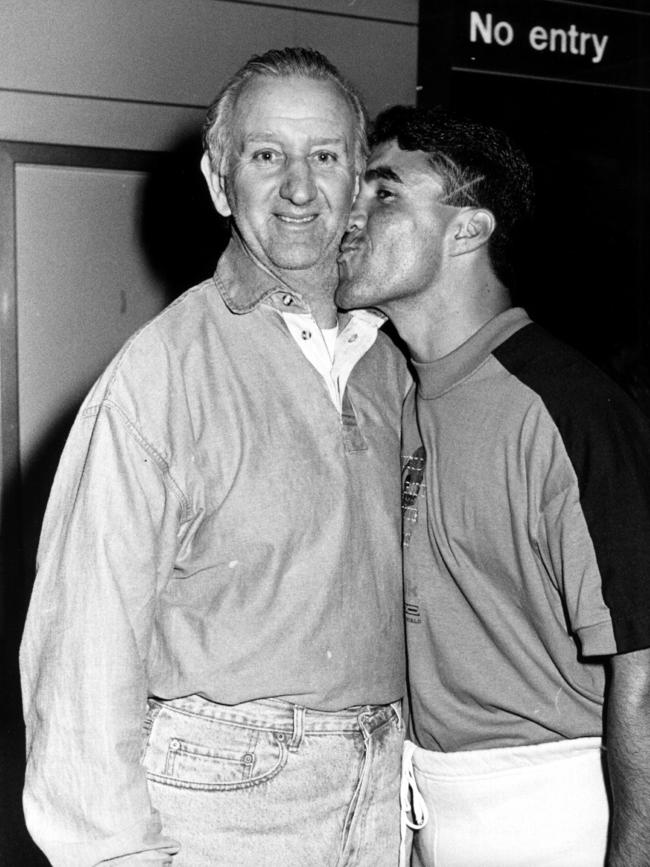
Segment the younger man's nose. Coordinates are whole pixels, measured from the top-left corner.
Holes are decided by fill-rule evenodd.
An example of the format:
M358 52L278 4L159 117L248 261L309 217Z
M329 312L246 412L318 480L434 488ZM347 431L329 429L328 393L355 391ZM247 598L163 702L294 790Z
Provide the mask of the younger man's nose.
M346 228L346 233L353 233L361 230L365 227L367 220L367 215L365 211L361 206L359 200L359 196L353 203L352 207Z

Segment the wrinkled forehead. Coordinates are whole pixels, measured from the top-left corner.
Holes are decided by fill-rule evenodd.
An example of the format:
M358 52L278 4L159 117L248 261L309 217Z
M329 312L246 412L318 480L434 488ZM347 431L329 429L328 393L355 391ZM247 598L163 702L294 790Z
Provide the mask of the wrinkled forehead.
M256 76L245 84L237 99L233 114L233 132L240 141L253 135L276 134L309 134L328 135L334 139L339 139L352 147L355 133L356 117L343 91L334 81L314 79L298 76L282 77Z

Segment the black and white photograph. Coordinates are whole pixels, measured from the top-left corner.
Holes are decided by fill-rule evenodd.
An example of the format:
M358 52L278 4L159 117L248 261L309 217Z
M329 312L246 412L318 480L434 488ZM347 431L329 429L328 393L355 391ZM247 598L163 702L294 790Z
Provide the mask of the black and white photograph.
M0 867L650 867L650 2L633 0L0 0Z

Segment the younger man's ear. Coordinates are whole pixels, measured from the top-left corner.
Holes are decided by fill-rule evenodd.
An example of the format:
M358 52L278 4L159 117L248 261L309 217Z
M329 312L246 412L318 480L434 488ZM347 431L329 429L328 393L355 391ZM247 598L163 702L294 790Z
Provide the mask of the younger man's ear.
M224 177L219 171L215 169L209 154L205 152L201 160L201 170L206 180L212 201L217 211L221 216L226 217L231 216L231 210L226 195L224 183Z
M487 243L495 228L496 222L492 213L485 209L473 209L467 208L460 212L454 221L452 228L453 232L452 255L461 255L475 250Z

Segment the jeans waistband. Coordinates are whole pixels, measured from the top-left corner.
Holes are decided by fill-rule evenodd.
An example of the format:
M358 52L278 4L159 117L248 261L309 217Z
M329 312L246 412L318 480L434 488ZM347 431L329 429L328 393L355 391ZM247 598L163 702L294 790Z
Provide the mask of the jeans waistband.
M261 699L228 706L208 700L198 694L169 700L151 699L150 704L174 709L179 712L261 729L294 733L298 724L303 732L337 733L360 731L371 732L392 719L402 726L401 701L385 705L362 705L337 711L322 711L304 707L281 699Z

